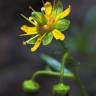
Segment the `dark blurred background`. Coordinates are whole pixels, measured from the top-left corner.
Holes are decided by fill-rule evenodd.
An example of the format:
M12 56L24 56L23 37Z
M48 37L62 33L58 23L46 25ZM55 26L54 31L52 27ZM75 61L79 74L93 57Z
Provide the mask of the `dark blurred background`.
M43 61L39 57L41 53L45 53L55 57L59 60L60 60L60 56L62 52L60 47L56 47L57 42L53 41L51 45L49 46L41 46L37 52L33 53L31 53L30 48L30 46L22 46L22 41L25 39L18 36L22 33L20 29L20 27L24 24L26 24L25 20L20 17L21 12L22 13L26 16L30 16L31 12L28 8L30 4L34 9L39 11L42 5L41 0L0 0L0 96L30 96L23 92L21 86L22 81L27 80L25 79L30 79L33 73L37 70L41 69L45 66ZM73 56L75 58L81 62L80 68L79 72L78 72L89 96L96 96L96 0L62 0L65 6L66 5L71 4L72 8L72 12L70 16L68 17L71 21L71 25L69 30L67 31L66 32L66 37L65 44L69 51ZM51 90L51 88L52 84L57 82L58 80L55 78L48 77L44 78L40 78L39 83L40 81L41 88L40 92L36 95L30 95L33 96L53 96ZM79 96L78 93L78 89L74 86L76 86L74 81L70 81L70 82L72 86L72 91L70 96ZM47 83L50 82L49 84Z

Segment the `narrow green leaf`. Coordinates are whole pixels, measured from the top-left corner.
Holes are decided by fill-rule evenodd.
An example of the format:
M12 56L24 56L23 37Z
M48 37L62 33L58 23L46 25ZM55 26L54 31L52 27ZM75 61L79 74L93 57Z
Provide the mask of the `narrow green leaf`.
M70 24L70 21L66 19L61 19L63 20L59 20L55 25L54 28L58 29L59 30L64 31L68 29Z
M72 70L77 70L79 68L80 62L76 60L68 53L66 53L65 55L66 63L68 64L66 64L69 69Z
M61 65L61 63L55 59L47 55L43 54L42 53L41 58L42 60L46 62L46 64L47 64L52 68L57 71L60 71ZM73 75L73 73L69 70L66 68L64 70L64 74L69 74Z
M43 41L43 45L49 45L51 42L53 38L53 34L51 32L49 33L44 37Z

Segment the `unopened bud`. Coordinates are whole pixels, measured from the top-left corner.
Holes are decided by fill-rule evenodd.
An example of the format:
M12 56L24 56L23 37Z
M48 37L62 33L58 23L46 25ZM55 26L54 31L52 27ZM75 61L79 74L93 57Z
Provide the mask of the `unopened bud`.
M25 80L27 81L24 81L22 86L24 90L25 91L34 92L38 91L40 87L38 83L34 81L30 80Z
M70 90L70 86L66 85L62 83L60 83L53 86L53 91L54 93L60 95L58 94L62 95L66 95Z

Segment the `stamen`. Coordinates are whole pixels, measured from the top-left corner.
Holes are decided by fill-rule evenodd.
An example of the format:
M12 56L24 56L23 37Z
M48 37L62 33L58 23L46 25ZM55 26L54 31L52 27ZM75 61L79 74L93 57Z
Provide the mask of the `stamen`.
M44 0L42 0L43 6L44 4Z
M37 35L32 38L26 41L23 41L22 43L24 46L28 44L33 44L28 42L30 42L30 41L38 37L40 35Z
M25 46L27 43L28 42L24 41L21 43Z
M56 0L54 0L53 7L55 6Z
M45 9L43 6L41 9L42 12L46 10Z
M27 43L32 40L38 37L40 35L37 35L32 38L24 42L26 42Z
M31 7L33 6L29 6L29 9L33 11L34 12L36 11Z
M56 2L56 0L54 0L53 3L53 9L51 10L54 10Z
M31 17L29 17L29 20L32 21L34 19Z
M23 18L32 24L36 26L36 24L30 20L25 16L22 14L20 14Z

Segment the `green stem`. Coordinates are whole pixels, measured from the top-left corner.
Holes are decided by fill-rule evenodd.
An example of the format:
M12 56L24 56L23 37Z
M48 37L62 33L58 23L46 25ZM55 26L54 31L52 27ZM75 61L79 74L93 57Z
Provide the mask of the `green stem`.
M59 77L60 75L60 73L58 72L48 71L44 70L46 71L42 70L40 71L38 71L33 74L32 79L32 80L36 80L37 77L41 75L45 75L46 77L46 75ZM74 79L74 76L69 74L64 74L63 77L67 78Z
M62 47L63 47L63 51L64 53L69 51L67 50L66 46L65 48L64 42L61 41L59 42Z
M64 56L63 56L61 64L61 67L60 78L61 83L63 83L64 77L64 65L65 59L64 61Z
M80 90L80 96L88 96L86 90L85 92L85 88L81 81L79 76L76 71L77 70L71 70L74 72L75 78L76 81ZM64 50L64 54L66 52L68 52L67 48L65 47L63 42L62 41L58 42L60 43Z
M61 76L60 80L63 84L64 76L63 78L64 72L64 64L65 62L65 58L64 54L62 60L61 65L62 63L61 68ZM63 53L65 54L67 50L65 47L63 42L61 41L59 42L63 48Z

